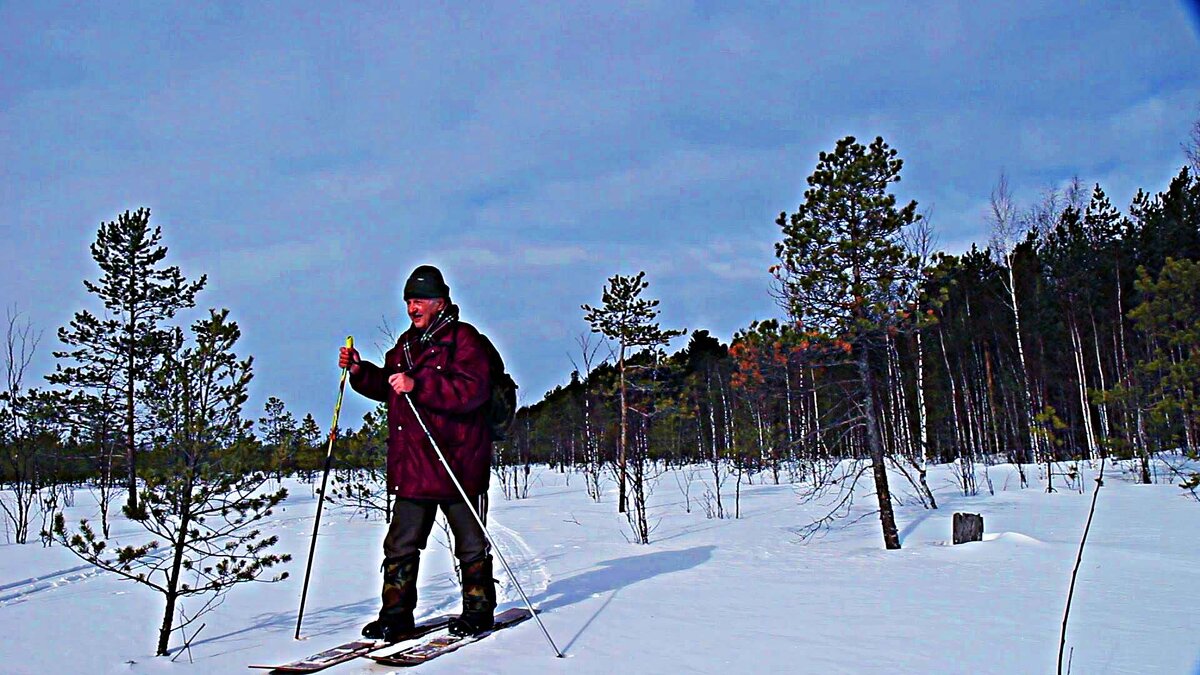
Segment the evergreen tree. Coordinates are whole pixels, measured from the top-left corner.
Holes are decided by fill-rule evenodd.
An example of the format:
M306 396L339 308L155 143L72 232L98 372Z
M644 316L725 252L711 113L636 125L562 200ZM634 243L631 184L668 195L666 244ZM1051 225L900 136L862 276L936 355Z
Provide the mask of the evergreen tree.
M278 542L275 536L265 537L256 527L287 495L286 489L266 490L267 474L247 468L260 463L257 445L249 438L250 421L242 418L241 412L252 375L252 359L239 360L233 350L241 333L236 323L228 320L228 311L211 311L209 317L193 324L194 345L185 348L183 333L178 329L169 334L170 346L152 376L147 403L156 423L154 439L159 462L144 474L145 487L140 494L146 517L138 522L155 539L141 546L125 545L109 557L107 539L96 534L85 519L77 532L69 532L61 513L55 520L54 535L84 561L150 587L164 596L165 608L155 653L166 656L171 632L181 631L214 606L217 600L237 584L260 580L272 567L290 560L290 555L268 552ZM187 615L180 601L198 595L204 602ZM270 578L270 582L286 578L286 572Z
M858 388L857 402L872 462L885 545L889 549L900 548L886 472L884 445L881 435L875 365L885 346L886 336L903 326L910 308L904 302L917 275L917 262L900 241L905 229L919 220L915 201L899 208L889 186L899 181L902 162L881 137L866 148L851 136L840 140L832 153L821 152L816 170L808 179L805 201L793 215L781 214L777 221L785 238L775 246L780 263L774 268L781 304L802 325L844 345L857 367Z
M1118 396L1130 396L1142 406L1147 416L1153 451L1182 447L1185 452L1194 453L1200 443L1200 262L1168 258L1157 278L1140 268L1137 288L1144 300L1130 312L1130 317L1149 345L1147 356L1136 364L1136 387L1115 389ZM1144 467L1142 479L1149 483L1149 469Z
M704 330L696 330L678 358L684 363L685 379L685 405L694 421L695 459L705 463L710 477L704 497L708 516L721 519L729 515L725 506L722 489L728 474L728 465L730 460L732 415L730 411L732 396L731 378L735 367L727 346Z
M340 468L330 489L329 497L336 503L347 506L360 513L366 518L377 516L387 521L391 510L391 495L387 488L386 464L388 431L386 403L381 403L363 416L363 423L359 430L346 436L336 456L336 463ZM339 442L343 437L339 434Z
M294 415L286 409L284 402L277 397L271 396L264 405L265 416L259 419L259 427L261 431L264 450L269 453L270 463L276 474L276 478L281 481L284 476L290 474L296 467L299 430Z
M52 383L92 392L99 396L115 383L121 391L127 497L126 512L136 519L144 514L138 503L137 472L138 441L145 435L143 398L148 374L155 371L170 341L167 323L180 310L194 306L196 293L206 285L206 276L193 283L187 282L178 267L164 265L167 248L161 244L161 228L149 226L150 210L144 208L121 214L116 221L101 224L90 251L103 274L97 282L84 280L84 287L103 302L106 311L103 319L86 310L77 311L69 326L58 329L58 338L69 350L54 352L55 357L73 364L65 367L60 363L47 379Z
M307 413L301 422L297 432L299 439L299 446L297 452L297 465L305 481L311 484L315 482L315 475L323 466L325 448L322 443L322 431L311 413Z
M1134 262L1156 277L1164 265L1167 258L1196 260L1200 258L1200 176L1193 175L1188 168L1183 168L1172 180L1167 189L1160 193L1151 195L1139 190L1130 208L1130 215L1132 222L1130 235L1135 244L1136 257Z

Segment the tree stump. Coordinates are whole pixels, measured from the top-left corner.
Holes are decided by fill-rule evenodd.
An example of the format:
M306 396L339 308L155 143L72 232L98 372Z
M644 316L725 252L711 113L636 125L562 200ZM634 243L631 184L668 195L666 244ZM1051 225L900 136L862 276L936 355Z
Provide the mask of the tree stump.
M954 545L975 541L981 541L983 533L983 519L980 514L964 513L956 513L953 514L953 543Z

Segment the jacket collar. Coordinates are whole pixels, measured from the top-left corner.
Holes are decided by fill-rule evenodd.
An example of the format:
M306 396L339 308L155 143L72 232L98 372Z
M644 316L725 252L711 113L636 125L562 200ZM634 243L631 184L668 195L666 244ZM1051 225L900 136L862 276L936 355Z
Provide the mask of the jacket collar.
M403 350L406 361L410 369L414 364L414 356L418 356L436 339L446 335L458 321L459 309L456 304L449 304L437 315L426 329L419 330L412 326L401 335L398 341Z

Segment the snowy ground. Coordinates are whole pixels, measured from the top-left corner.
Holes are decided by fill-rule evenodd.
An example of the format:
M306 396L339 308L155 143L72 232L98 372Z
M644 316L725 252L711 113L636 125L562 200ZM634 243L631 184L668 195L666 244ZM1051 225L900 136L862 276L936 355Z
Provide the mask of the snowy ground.
M654 495L652 545L631 545L610 493L600 505L588 500L582 479L540 469L527 500L507 501L493 493L492 533L567 659L557 660L535 623L528 623L421 667L430 673L1053 673L1066 590L1091 496L1074 491L1019 490L1011 467L989 468L996 494L961 497L946 466L930 474L941 508L931 512L908 500L898 511L904 550L883 551L877 518L841 522L822 537L802 544L794 533L821 510L816 504L800 505L794 486L762 484L743 486L741 519L707 519L697 497L705 489L697 482L691 491L691 514L673 476L661 477ZM246 665L290 660L357 636L359 627L377 611L382 524L336 510L326 512L301 642L292 639L315 502L307 485L292 484L290 499L270 526L295 558L287 582L238 587L212 615L190 651L175 662L152 656L162 611L161 597L137 585L87 568L61 547L0 545L0 673L177 673L252 673ZM1196 631L1200 594L1200 504L1170 483L1143 487L1111 471L1100 498L1078 583L1068 636L1075 673L1200 673L1200 643ZM446 549L435 542L423 559L420 616L456 610L457 594ZM950 546L951 515L955 510L982 513L987 531L984 542ZM361 659L327 671L330 675L387 671ZM502 578L501 609L519 604L519 594ZM90 516L95 503L82 492L70 517ZM131 534L137 527L120 521L114 530Z

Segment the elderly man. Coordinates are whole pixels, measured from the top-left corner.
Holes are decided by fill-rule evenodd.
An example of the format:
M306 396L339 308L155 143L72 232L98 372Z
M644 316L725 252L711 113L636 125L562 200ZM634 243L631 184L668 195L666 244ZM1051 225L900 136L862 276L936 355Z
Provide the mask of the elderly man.
M363 396L388 404L387 488L397 497L384 545L382 605L378 618L364 626L364 637L394 641L402 638L413 629L420 553L426 546L438 507L445 515L454 538L454 553L461 565L463 606L461 615L451 621L450 630L457 635L475 634L492 628L496 594L491 557L487 539L438 458L434 448L405 398L409 396L482 519L485 512L491 457L491 432L481 408L490 397L490 360L484 340L472 325L459 321L459 308L451 303L449 290L439 269L425 264L416 268L405 283L404 295L411 324L378 366L362 359L355 349L342 347L338 365L349 369L351 386Z

